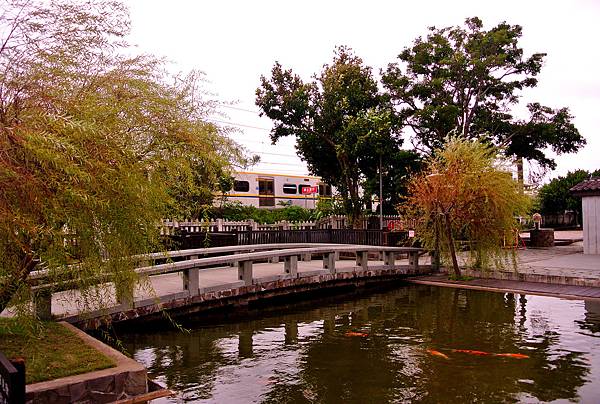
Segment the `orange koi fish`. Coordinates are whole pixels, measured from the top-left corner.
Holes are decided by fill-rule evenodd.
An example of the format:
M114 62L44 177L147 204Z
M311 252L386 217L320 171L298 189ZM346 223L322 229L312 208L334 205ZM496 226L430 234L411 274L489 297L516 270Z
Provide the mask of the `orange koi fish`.
M463 353L472 355L483 356L493 355L494 354L482 351L475 350L457 349L453 349L452 352Z
M427 352L432 355L435 356L437 356L445 359L448 360L449 358L448 356L436 350L428 349L427 348Z
M347 337L366 337L370 334L359 332L349 331L345 333L346 338Z
M507 357L519 359L525 359L530 357L527 355L515 353L497 353L499 354L495 354L495 356L503 357Z

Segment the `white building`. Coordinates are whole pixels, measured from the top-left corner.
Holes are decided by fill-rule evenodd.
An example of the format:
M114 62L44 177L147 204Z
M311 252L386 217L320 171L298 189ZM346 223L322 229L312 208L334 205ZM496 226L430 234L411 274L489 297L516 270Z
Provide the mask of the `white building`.
M583 230L583 234L584 254L600 254L600 177L595 177L580 183L570 189L571 193L582 198Z

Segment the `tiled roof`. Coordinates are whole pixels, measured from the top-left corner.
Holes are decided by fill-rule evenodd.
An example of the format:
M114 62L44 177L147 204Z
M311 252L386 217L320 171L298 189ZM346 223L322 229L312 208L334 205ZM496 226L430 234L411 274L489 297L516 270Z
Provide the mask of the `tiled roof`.
M576 185L570 189L571 193L582 196L587 195L600 195L600 177L594 177L584 181Z

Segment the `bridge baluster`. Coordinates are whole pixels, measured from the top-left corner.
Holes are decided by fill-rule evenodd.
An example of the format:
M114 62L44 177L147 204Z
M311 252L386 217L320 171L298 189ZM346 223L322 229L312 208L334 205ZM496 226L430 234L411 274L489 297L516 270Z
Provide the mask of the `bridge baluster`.
M298 262L298 256L294 255L292 256L286 256L284 259L284 269L285 273L290 275L295 278L296 276L297 278Z
M324 269L328 269L330 274L334 274L336 271L335 267L336 255L338 253L330 252L329 253L325 253L323 256L323 267Z
M390 266L391 268L395 268L396 253L392 251L388 252L384 252L384 264Z
M368 251L357 251L356 254L356 262L357 266L360 266L365 271L368 267Z
M238 279L245 282L245 286L251 286L253 282L253 272L252 267L253 261L238 261Z
M33 303L35 316L40 320L52 320L51 306L52 294L50 290L41 289L33 292Z
M419 267L419 252L417 251L412 251L408 253L410 270L411 271L415 273L418 273Z
M188 268L183 271L183 285L184 289L189 291L189 296L194 296L198 295L199 291L199 268ZM198 255L192 255L194 256L189 256L189 260L198 259Z

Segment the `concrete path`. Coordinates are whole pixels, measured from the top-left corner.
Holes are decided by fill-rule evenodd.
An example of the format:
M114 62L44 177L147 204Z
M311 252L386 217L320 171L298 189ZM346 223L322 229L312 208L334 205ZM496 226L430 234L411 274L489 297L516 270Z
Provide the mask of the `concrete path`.
M571 245L540 249L535 249L529 248L525 250L519 250L518 255L518 272L525 273L551 275L587 278L600 278L600 255L583 255L583 246L580 241Z
M558 285L534 282L530 282L490 279L476 279L469 281L456 281L448 280L447 276L443 275L436 275L432 276L424 276L407 279L409 283L423 284L427 285L489 291L540 295L571 299L600 300L600 288L596 287L586 287L567 285Z

